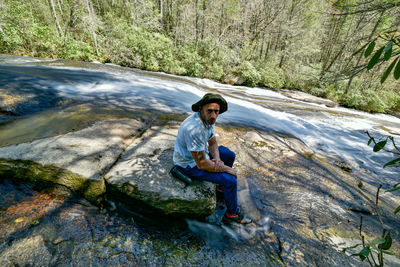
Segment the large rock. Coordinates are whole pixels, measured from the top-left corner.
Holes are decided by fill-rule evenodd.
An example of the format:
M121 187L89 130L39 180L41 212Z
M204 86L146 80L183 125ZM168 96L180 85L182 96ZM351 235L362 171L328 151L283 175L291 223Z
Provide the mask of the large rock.
M101 200L105 192L105 183L102 177L111 167L129 144L132 142L132 138L140 134L144 129L145 123L141 121L132 119L102 121L80 131L69 133L65 135L42 139L29 143L25 143L14 146L0 148L0 177L7 178L27 179L37 183L44 182L49 182L64 185L73 190L79 192L92 202L98 204Z
M216 206L215 187L212 183L196 181L193 185L187 186L182 182L170 176L169 171L173 165L172 159L173 151L173 147L176 137L178 129L178 125L174 124L170 124L166 126L156 126L147 131L140 139L135 140L122 156L118 162L105 177L108 185L125 196L143 202L160 211L166 214L189 216L206 216L212 214Z
M360 253L361 246L343 253L341 249L361 243L360 232L360 216L363 216L362 234L366 242L370 242L381 235L382 228L377 217L374 203L376 191L376 186L366 183L359 189L360 178L354 174L336 166L335 160L325 157L317 152L312 151L306 144L294 137L254 130L235 128L216 128L219 144L227 146L236 153L235 167L239 170L239 180L247 180L250 193L246 198L240 198L242 190L238 188L239 202L244 203L243 210L251 214L258 222L264 215L272 221L271 231L278 241L280 257L287 266L361 266L361 261L347 254ZM379 207L386 229L391 232L393 240L399 240L400 221L393 215L393 211L400 203L397 195L381 192L379 199ZM386 266L400 266L400 246L394 242L390 250L396 256L384 255ZM256 202L252 207L251 201Z

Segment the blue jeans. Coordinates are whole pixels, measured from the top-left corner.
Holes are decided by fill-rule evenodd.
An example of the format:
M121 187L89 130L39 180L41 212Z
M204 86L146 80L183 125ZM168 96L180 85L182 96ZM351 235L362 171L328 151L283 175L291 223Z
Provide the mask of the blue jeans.
M185 174L191 178L212 182L218 184L223 191L225 202L227 207L227 211L229 215L233 215L238 213L237 188L237 181L234 175L223 172L218 173L210 172L204 170L198 169L198 166L192 167L188 166L185 168L180 168ZM226 166L232 167L235 159L235 153L229 149L223 146L219 146L219 150L220 158Z

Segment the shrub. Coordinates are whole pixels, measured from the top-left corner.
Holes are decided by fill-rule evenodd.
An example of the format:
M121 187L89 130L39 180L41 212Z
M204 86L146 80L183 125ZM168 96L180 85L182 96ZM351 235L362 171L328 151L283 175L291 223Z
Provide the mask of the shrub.
M362 92L354 90L350 91L351 92L343 96L341 100L341 104L345 105L345 106L354 108L369 112L385 112L389 107L385 100L387 100L385 94L375 92L374 90L369 89Z
M282 69L278 68L280 67L272 66L267 64L260 70L261 79L260 83L265 86L271 88L283 88L285 83L285 75Z
M95 52L94 48L87 43L78 41L70 37L65 37L60 39L59 44L60 47L57 53L57 56L61 58L69 59L73 60L92 61L95 59Z
M128 37L128 46L132 51L134 55L136 54L140 56L140 61L141 65L137 67L140 67L149 70L155 71L162 70L169 72L172 66L171 62L175 63L173 56L173 45L171 40L167 37L161 34L157 33L151 33L141 28L134 28L127 33Z
M245 61L239 66L238 70L238 74L241 79L243 79L244 83L244 85L252 86L253 87L259 84L260 80L261 80L261 76L259 72L257 70L249 61Z
M211 79L220 80L224 74L224 69L222 65L221 66L219 62L213 62L210 64L205 65L205 69L203 75L206 77Z
M203 70L203 59L196 51L195 47L192 45L187 45L182 47L177 50L177 57L180 62L181 62L181 67L185 69L184 75L199 77L202 74Z

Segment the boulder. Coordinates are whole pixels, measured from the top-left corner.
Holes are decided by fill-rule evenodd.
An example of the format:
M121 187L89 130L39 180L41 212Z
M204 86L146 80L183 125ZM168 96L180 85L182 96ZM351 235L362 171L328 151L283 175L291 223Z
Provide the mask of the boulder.
M125 149L132 141L134 136L141 134L145 127L145 123L139 120L129 119L120 119L97 122L92 126L76 132L72 132L64 135L37 140L29 143L25 143L13 146L0 148L0 177L29 180L36 183L49 182L64 185L71 189L80 193L93 203L99 204L106 190L104 179L101 177L108 171Z
M169 171L173 165L172 159L173 153L173 148L179 126L173 123L170 123L165 126L155 126L150 128L141 138L134 141L111 170L107 173L105 177L107 184L112 190L122 194L123 198L130 198L134 200L138 200L167 215L173 215L195 217L200 217L212 214L216 206L215 186L211 183L207 182L195 181L192 185L187 186L181 181L174 178L169 175Z

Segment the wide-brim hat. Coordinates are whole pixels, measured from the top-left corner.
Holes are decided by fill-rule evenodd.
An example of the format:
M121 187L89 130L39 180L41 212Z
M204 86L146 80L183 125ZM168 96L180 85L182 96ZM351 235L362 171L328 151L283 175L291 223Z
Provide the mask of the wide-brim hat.
M200 107L210 103L217 103L220 105L220 109L219 114L221 114L228 110L228 105L226 101L221 95L217 94L208 93L204 95L199 101L192 105L192 111L196 111L194 112L200 111Z

